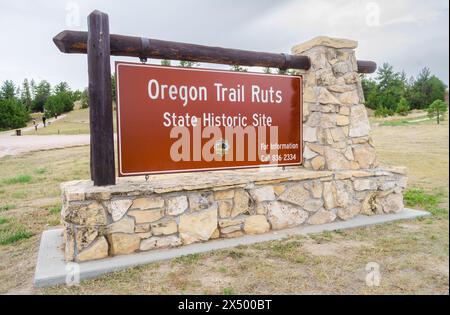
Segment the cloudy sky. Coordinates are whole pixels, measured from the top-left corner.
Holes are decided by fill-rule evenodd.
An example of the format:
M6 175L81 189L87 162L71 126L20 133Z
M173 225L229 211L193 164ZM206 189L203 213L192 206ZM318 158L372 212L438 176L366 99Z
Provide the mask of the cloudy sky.
M183 0L148 1L132 0L125 1L87 0L73 1L51 0L1 0L0 5L0 31L2 43L0 54L0 83L8 79L20 83L24 78L45 79L53 84L66 80L73 88L84 88L87 84L87 73L86 56L61 54L52 42L52 37L64 29L87 30L86 17L94 8L109 13L111 33L123 34L217 46L272 52L289 52L292 46L319 35L347 38L359 41L358 59L373 60L380 64L386 61L394 65L397 70L405 70L408 75L416 75L422 67L427 66L448 85L449 77L449 0L381 0L377 1L361 0ZM134 59L121 58L121 60L138 61Z

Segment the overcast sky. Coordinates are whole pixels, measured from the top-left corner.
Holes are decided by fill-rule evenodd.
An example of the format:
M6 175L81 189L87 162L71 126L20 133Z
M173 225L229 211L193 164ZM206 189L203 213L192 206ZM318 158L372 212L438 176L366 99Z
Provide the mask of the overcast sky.
M73 1L49 0L0 0L0 29L2 48L0 52L0 83L8 79L21 83L24 78L45 79L53 84L66 80L74 89L87 87L87 67L85 55L69 55L60 53L52 41L53 36L65 29L87 30L86 16L95 8L109 14L111 32L115 33L234 48L273 52L289 52L291 47L319 35L353 39L359 41L358 59L373 60L380 64L388 61L398 70L404 69L408 75L416 75L422 67L427 66L448 85L449 77L449 0L381 0L377 1L353 0L214 0L115 1L95 0ZM129 61L138 59L120 58Z

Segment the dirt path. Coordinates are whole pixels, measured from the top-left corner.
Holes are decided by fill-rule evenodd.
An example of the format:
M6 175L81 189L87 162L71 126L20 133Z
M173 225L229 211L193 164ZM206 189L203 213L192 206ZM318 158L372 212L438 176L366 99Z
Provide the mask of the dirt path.
M65 114L58 116L58 118L57 119L53 118L47 119L46 124L49 125L57 121L65 118L66 116L66 114ZM0 132L0 138L6 136L15 136L16 132L15 130L10 130L8 131ZM23 132L22 133L35 130L35 126L33 125L30 126L22 128L17 128L19 129ZM36 121L36 122L38 129L44 128L43 123L38 121Z
M62 135L40 136L13 136L6 134L8 135L0 135L0 158L9 155L17 155L29 152L52 149L78 146L83 145L88 145L90 142L90 135Z

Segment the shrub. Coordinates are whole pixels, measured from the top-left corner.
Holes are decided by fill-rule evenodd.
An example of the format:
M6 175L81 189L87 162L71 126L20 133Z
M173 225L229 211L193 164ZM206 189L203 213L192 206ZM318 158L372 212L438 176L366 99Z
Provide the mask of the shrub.
M407 116L410 111L410 107L407 101L404 97L402 97L399 102L396 109L396 113L403 116Z
M20 102L16 99L12 98L6 99L0 99L0 130L14 129L19 128L25 127L29 119L29 113L26 107Z
M382 106L380 106L375 110L374 115L377 117L386 117L391 116L395 113L390 109L386 108Z

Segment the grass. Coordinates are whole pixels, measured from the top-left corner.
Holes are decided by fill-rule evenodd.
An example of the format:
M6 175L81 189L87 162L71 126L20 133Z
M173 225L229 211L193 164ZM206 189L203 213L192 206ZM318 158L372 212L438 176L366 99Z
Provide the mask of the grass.
M32 178L30 175L19 175L17 176L5 179L3 181L4 184L8 185L23 184L27 184L31 182Z
M7 205L0 206L0 212L7 211L17 208L16 207L14 204L5 204Z
M21 224L13 220L6 218L0 218L0 245L8 245L30 238L33 234L29 231Z
M192 254L190 255L182 256L174 259L173 262L176 264L190 265L194 265L198 263L201 257L201 255L199 254Z
M38 168L34 170L34 173L40 175L45 174L47 171L47 169L43 168Z
M445 198L445 194L441 192L435 193L426 193L423 189L411 188L405 192L404 196L406 205L409 207L420 208L426 210L430 212L436 216L448 216L448 211L441 207L438 206L443 203L443 199Z
M59 223L60 201L60 181L89 178L89 147L82 147L36 152L14 157L0 158L1 208L1 217L9 220L0 226L1 231L0 256L0 293L67 294L275 294L449 294L449 267L448 175L448 122L440 126L422 123L413 126L376 126L372 132L381 165L406 165L409 170L409 190L405 197L407 206L431 210L434 215L423 219L390 223L377 226L317 234L301 238L294 238L219 251L207 254L193 255L121 271L95 279L83 281L81 286L71 287L60 286L46 289L33 289L32 282L41 232ZM364 280L366 275L365 267L370 261L380 264L382 275L381 287L367 287ZM18 174L32 174L35 179L26 184L6 185L2 182ZM46 169L46 173L38 174L35 170L41 168Z
M44 128L39 127L37 131L33 130L25 132L24 131L24 135L55 135L59 134L64 135L68 135L89 134L90 130L89 121L89 109L80 109L69 112L66 116ZM115 119L116 115L114 113L114 129L115 127ZM40 123L40 120L37 121Z
M224 288L223 291L223 295L233 295L235 294L233 288Z
M16 191L12 193L12 197L15 199L25 199L27 195L28 194L24 191Z
M27 239L34 235L30 232L25 230L20 230L12 233L4 233L0 232L0 245L6 245L13 244L21 240Z
M383 122L382 126L402 126L414 124L417 124L417 122L413 122L406 120L402 120L398 121L387 121Z
M49 209L50 214L57 215L61 212L61 205L57 205L52 207Z

